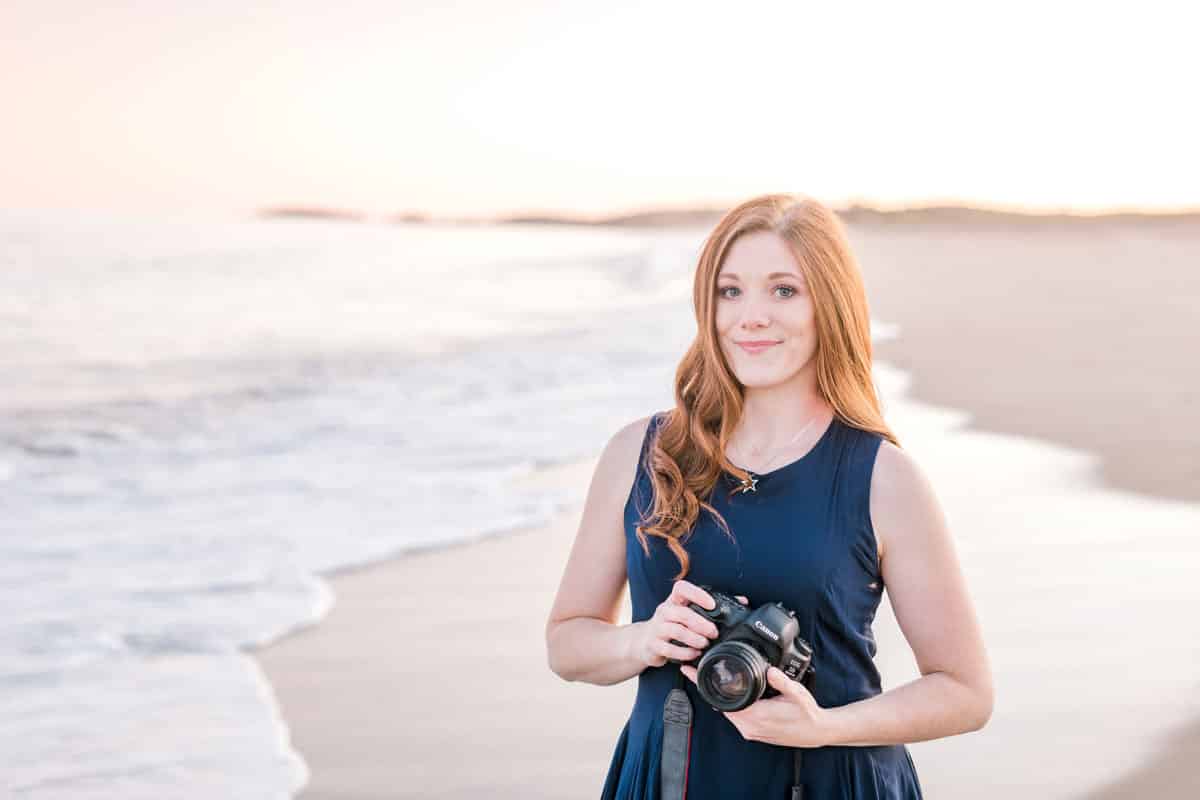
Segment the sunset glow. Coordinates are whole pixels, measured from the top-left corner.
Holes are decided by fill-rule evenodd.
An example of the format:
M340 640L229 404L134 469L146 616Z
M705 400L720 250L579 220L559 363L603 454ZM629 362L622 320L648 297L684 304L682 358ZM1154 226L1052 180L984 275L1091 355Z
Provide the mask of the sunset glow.
M6 110L0 164L0 208L56 207L244 213L276 203L352 208L367 213L487 214L539 210L596 214L657 206L718 203L761 191L807 191L831 202L905 203L956 202L1044 209L1200 207L1200 113L1187 98L1198 70L1192 23L1178 5L1007 4L860 4L709 6L682 2L579 4L540 2L441 4L415 2L303 3L252 11L226 0L194 8L175 4L117 8L15 1L0 10L0 94Z

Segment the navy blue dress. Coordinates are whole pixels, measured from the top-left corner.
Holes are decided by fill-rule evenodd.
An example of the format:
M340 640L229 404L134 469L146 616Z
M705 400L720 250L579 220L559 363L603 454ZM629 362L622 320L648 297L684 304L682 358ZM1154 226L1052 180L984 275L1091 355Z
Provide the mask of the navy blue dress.
M690 557L689 582L748 597L751 607L778 600L797 614L801 636L813 646L815 673L809 688L820 707L841 706L881 693L880 676L873 660L876 648L871 626L883 589L869 513L870 475L882 437L847 425L836 416L806 455L758 477L757 491L729 494L739 484L731 474L723 473L709 502L724 516L736 542L732 541L704 510L685 545ZM789 800L793 778L793 749L744 739L733 724L699 697L692 682L683 680L694 714L687 779L687 800ZM915 768L905 745L804 747L801 778L807 798L818 800L911 800L923 797ZM666 695L676 684L678 666L670 663L645 669L639 676L633 710L618 739L601 800L660 800L659 773L663 731L662 712ZM667 412L652 416L642 446L636 477L625 507L626 554L633 622L647 620L670 592L680 564L660 537L647 537L651 556L646 556L634 532L642 511L651 509L651 485L645 464L652 436Z

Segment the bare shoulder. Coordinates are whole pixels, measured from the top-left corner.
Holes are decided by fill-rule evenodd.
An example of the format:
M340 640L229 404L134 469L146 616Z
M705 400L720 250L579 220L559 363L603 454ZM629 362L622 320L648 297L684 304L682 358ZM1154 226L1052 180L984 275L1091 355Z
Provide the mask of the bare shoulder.
M610 519L619 522L623 519L623 511L635 481L642 445L652 416L645 416L623 425L610 436L593 468L584 515L584 528L592 528L607 524Z
M930 481L918 463L909 452L885 439L880 443L873 467L870 489L870 515L882 561L888 545L884 543L891 541L941 513Z
M643 442L652 416L647 415L624 425L613 434L604 449L596 468L595 480L602 482L605 489L621 497L623 503L633 485Z

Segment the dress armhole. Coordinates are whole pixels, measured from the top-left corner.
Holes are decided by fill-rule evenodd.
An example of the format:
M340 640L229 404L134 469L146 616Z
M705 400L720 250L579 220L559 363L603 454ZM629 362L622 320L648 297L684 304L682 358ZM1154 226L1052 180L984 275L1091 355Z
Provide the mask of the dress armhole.
M635 520L640 520L648 509L642 501L643 499L638 489L642 482L643 474L647 474L647 459L654 433L660 421L661 412L650 414L642 440L625 506L626 512L632 507Z
M884 438L876 434L870 436L866 442L866 452L863 458L864 465L863 474L864 497L861 501L863 528L867 535L868 545L871 550L874 572L882 582L882 552L881 541L875 530L871 516L870 503L872 479L879 451L884 443Z

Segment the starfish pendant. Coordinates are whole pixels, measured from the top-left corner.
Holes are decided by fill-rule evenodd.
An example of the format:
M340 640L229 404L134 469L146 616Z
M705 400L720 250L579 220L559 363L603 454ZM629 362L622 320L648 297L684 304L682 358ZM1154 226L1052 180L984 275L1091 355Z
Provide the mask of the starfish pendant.
M756 492L757 478L751 473L749 478L741 480L740 492L744 494L752 491Z

